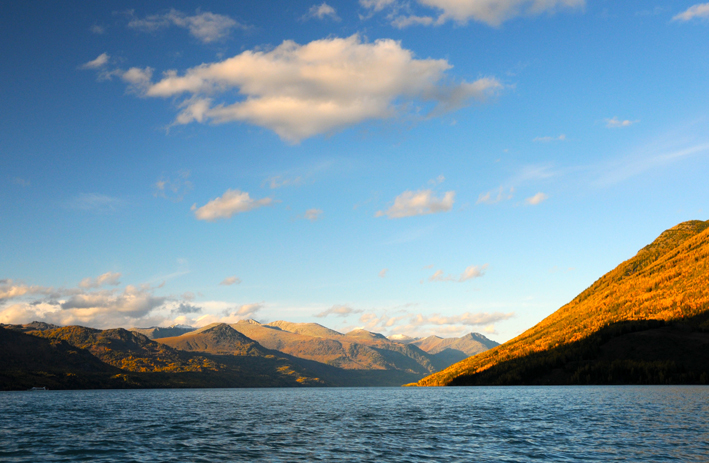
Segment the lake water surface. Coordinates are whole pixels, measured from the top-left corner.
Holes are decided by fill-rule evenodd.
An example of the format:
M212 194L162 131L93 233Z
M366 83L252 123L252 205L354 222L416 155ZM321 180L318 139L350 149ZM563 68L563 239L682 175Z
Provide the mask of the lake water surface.
M280 462L320 461L467 462L580 461L709 461L709 387L529 387L253 389L147 390L0 392L0 462L203 462L247 461Z

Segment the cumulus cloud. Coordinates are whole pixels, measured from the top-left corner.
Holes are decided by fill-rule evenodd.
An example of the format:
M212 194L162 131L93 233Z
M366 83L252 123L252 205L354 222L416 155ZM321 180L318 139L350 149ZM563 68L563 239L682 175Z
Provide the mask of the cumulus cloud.
M170 176L162 176L154 185L154 196L164 198L174 202L178 202L182 200L187 193L193 189L193 183L189 180L190 172L187 170L182 170Z
M120 284L121 273L113 272L107 272L95 278L86 278L81 281L78 286L85 289L98 288L105 285L109 285L116 286Z
M167 98L185 96L174 124L187 124L193 122L245 122L270 129L287 141L293 143L315 135L336 131L365 121L390 118L411 110L413 102L430 106L429 116L433 117L469 104L474 100L482 101L504 88L497 79L488 77L472 82L455 82L445 74L452 66L444 59L417 59L410 50L402 48L400 42L384 38L368 44L363 42L358 34L345 38L326 38L301 45L287 40L271 51L247 51L220 62L208 63L189 69L180 76L176 70L168 71L145 91L146 96ZM236 89L238 96L236 103L218 99L219 95L233 95Z
M225 39L236 28L246 29L249 27L244 25L227 16L208 12L200 13L190 16L172 8L169 12L162 14L150 15L144 18L132 18L128 24L129 28L145 32L152 32L172 26L182 27L188 30L191 35L204 43L209 43Z
M538 142L547 143L555 141L562 141L566 140L566 134L562 134L557 137L547 136L533 138L533 142Z
M397 2L397 0L359 0L360 5L366 8L371 9L375 11L380 11L387 7L394 6Z
M235 276L231 276L226 278L221 282L220 281L219 285L230 286L236 284L238 284L237 285L241 283L241 279Z
M81 290L65 291L65 295L71 294L68 299L62 300L53 297L48 300L28 301L21 301L12 305L0 312L0 323L26 323L36 320L62 325L80 324L88 326L105 327L130 326L137 321L144 319L155 310L163 307L168 298L154 296L152 288L144 286L138 287L129 285L121 293L114 290L104 290L89 292Z
M605 119L607 128L620 128L629 126L639 122L639 120L633 120L635 121L627 120L620 120L616 117L612 117L614 118Z
M387 268L385 268L381 270L378 275L381 278L385 278L387 273L389 269Z
M549 198L548 197L545 193L539 192L538 193L531 197L525 199L525 203L529 205L537 205Z
M243 192L239 190L233 190L229 189L220 197L213 199L203 206L197 208L196 204L192 206L195 216L198 220L214 221L229 218L236 214L245 212L272 204L272 198L264 198L256 200L252 199L247 192Z
M408 190L395 198L394 203L387 211L378 211L374 216L379 217L386 215L389 219L431 214L450 211L453 205L455 196L455 191L450 191L446 192L443 197L436 197L432 190L421 190L414 192Z
M21 297L26 295L39 294L49 294L53 292L52 288L40 286L28 285L20 283L16 283L11 279L2 279L0 282L0 304L1 304L8 300Z
M697 4L690 7L686 10L684 12L680 13L673 17L673 21L689 21L695 19L709 20L709 3L700 3L702 4Z
M319 5L314 5L310 8L308 12L303 18L303 20L313 18L320 19L324 19L328 18L337 21L341 20L337 14L335 9L331 6L324 2Z
M334 315L340 317L346 317L352 314L362 313L364 311L360 309L354 309L347 305L333 305L332 307L326 310L315 315L315 317L322 318L326 317L330 315Z
M81 66L82 69L98 69L104 67L108 62L110 57L107 53L103 53L96 58L86 63Z
M489 191L489 192L480 194L476 204L495 204L505 200L509 200L513 198L514 188L510 187L507 191L501 186L498 190Z

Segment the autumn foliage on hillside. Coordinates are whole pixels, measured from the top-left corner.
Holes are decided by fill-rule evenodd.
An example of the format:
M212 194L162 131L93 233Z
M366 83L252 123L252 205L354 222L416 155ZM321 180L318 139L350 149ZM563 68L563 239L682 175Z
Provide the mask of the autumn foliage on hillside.
M456 378L478 374L504 363L517 365L525 358L533 358L543 353L581 342L606 328L625 322L652 320L667 322L695 319L709 310L709 221L688 221L680 224L664 232L652 243L641 250L633 257L602 277L573 300L532 328L504 344L455 364L445 370L427 377L417 383L421 386L440 386L456 382Z

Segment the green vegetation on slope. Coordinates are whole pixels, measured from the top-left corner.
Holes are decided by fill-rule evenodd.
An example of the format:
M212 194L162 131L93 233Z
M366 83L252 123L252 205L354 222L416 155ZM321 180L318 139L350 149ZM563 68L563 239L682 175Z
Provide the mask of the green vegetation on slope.
M640 322L646 320L671 323L664 331L654 332L655 342L664 342L683 333L696 340L697 344L687 341L671 353L679 355L687 345L704 346L701 332L703 324L701 316L709 310L709 222L689 221L678 225L664 232L652 243L641 250L633 257L602 277L568 304L516 338L500 346L469 358L417 382L422 386L436 386L454 384L503 384L535 383L535 376L528 367L518 370L524 363L546 365L537 372L552 378L549 368L559 370L570 362L584 360L590 353L585 346L611 341L614 326L622 326L622 322ZM632 362L640 362L647 366L653 362L650 352L647 348L644 354L622 367L623 359L630 359L629 354L620 353L616 356L596 357L597 363L587 363L584 367L587 371L585 378L592 382L601 383L603 368L623 369L644 368L639 364L633 366ZM703 366L694 366L686 381L699 382ZM690 327L688 331L677 324L682 321ZM663 369L657 364L649 370Z

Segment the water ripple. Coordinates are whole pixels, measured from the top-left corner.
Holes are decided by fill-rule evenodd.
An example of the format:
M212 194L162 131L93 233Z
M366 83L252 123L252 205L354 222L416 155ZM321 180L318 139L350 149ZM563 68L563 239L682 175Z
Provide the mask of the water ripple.
M660 462L665 461L699 462L709 460L709 387L482 387L418 389L390 388L292 389L246 389L18 392L0 393L0 456L2 462L278 462L359 462L364 461L421 462L632 461Z

